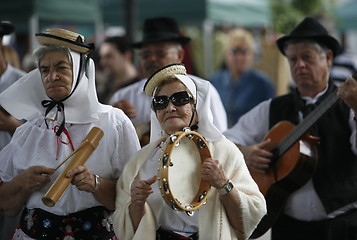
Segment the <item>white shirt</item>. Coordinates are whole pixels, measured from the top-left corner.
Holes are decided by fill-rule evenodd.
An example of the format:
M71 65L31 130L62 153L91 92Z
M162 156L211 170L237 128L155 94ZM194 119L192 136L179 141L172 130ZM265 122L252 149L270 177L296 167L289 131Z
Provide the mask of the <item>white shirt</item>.
M108 112L100 114L100 121L86 124L66 124L66 128L69 133L75 149L77 148L91 129L95 126L103 130L104 135L97 147L84 165L91 169L92 172L104 178L113 179L119 178L125 165L134 153L138 151L140 147L133 125L122 111L114 108ZM31 166L40 165L51 168L55 168L66 158L73 152L69 145L58 143L53 127L60 124L53 121L48 121L49 128L47 130L43 114L27 121L17 129L11 141L0 153L0 180L6 182L10 181L21 172ZM79 191L74 185L70 184L54 207L49 207L43 204L41 199L58 176L66 167L69 163L64 163L51 177L51 182L40 190L31 194L26 203L26 208L40 208L58 215L65 215L92 207L102 205L94 197L92 193ZM66 142L70 141L63 132L61 135L61 141Z

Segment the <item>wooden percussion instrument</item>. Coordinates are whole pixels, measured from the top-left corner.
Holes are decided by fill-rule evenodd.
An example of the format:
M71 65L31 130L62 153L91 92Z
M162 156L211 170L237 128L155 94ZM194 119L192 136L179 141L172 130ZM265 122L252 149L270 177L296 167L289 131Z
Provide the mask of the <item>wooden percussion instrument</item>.
M66 176L67 172L75 167L83 165L96 148L104 134L101 128L93 127L77 149L68 157L72 157L72 159L61 173L56 179L52 185L42 199L43 202L46 206L53 207L62 195L71 182L74 176L67 178Z

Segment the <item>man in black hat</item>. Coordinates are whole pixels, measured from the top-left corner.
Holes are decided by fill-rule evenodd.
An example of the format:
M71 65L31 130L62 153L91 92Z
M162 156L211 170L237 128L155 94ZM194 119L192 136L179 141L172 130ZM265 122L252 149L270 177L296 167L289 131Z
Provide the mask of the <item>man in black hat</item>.
M3 36L8 35L14 32L14 27L11 22L5 21L1 21L0 24L0 93L24 75L26 73L16 68L6 61L3 50L3 43L2 45ZM6 112L0 107L1 111L0 112L0 150L7 145L10 141L12 135L15 129L22 123L10 115ZM0 215L0 239L9 239L11 234L14 230L18 220L17 218L7 218Z
M287 57L293 79L296 84L296 89L289 93L263 102L241 117L234 127L225 132L226 137L236 143L243 153L251 174L257 182L267 201L268 213L263 219L253 234L252 239L260 236L272 226L272 240L288 239L293 240L303 240L321 239L328 240L355 239L357 232L357 177L356 122L355 117L357 113L357 82L351 77L337 88L329 76L329 72L333 59L339 52L340 46L337 40L328 35L327 31L314 19L306 18L288 35L284 36L277 40L277 45L282 54ZM316 109L308 114L308 109ZM319 138L312 139L311 134ZM339 97L344 101L339 101Z
M121 89L114 94L109 103L122 109L129 117L133 115L137 117L130 118L136 127L140 138L141 137L139 132L149 128L151 110L150 109L150 98L142 91L147 78L149 77L159 69L170 64L178 63L182 63L185 53L183 46L190 42L191 38L181 35L178 25L174 19L166 17L149 18L144 22L143 36L142 40L132 44L134 48L139 50L140 63L144 79L125 88ZM226 130L227 126L227 119L225 110L218 93L215 88L211 97L211 107L215 126L222 131ZM196 76L190 75L191 78L197 78Z

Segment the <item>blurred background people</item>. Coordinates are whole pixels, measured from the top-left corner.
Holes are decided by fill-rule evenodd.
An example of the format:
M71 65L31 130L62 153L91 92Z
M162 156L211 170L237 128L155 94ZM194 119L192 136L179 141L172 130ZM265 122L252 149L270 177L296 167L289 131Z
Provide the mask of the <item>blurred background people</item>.
M252 68L255 52L255 44L251 33L244 29L233 29L228 34L227 39L224 45L225 67L213 75L210 79L211 83L215 86L220 95L227 114L228 123L228 127L232 127L242 115L259 103L274 96L275 92L274 86L270 78L264 73Z
M103 69L106 76L105 81L102 85L102 89L98 89L99 99L102 103L107 103L113 94L116 91L139 80L138 73L133 63L133 52L129 42L127 38L123 36L116 36L114 37L109 37L100 45L99 51L100 67Z
M114 94L109 103L123 110L131 119L137 131L143 145L149 143L146 141L150 130L150 116L151 112L150 107L150 99L142 90L148 77L161 68L169 64L178 63L182 63L185 53L183 46L190 42L190 38L182 35L176 22L173 18L165 17L154 18L146 19L144 23L143 33L143 37L141 41L131 44L134 48L139 50L140 64L144 79L119 90ZM213 88L210 101L210 106L212 111L214 125L221 131L227 130L227 122L225 110L219 95L216 89L212 87ZM188 75L192 78L199 78L192 75Z
M29 52L25 54L22 59L21 66L23 71L28 72L32 71L33 69L37 68L36 61L34 56L32 52Z
M3 46L3 35L9 35L14 32L15 29L12 23L5 21L1 21L0 24L0 93L6 89L26 73L15 67L15 66L19 67L20 66L18 54L14 49L9 46ZM10 115L0 106L0 150L6 146L10 141L13 133L18 126L22 123ZM18 221L19 216L14 218L8 218L0 215L0 239L9 239L15 228Z

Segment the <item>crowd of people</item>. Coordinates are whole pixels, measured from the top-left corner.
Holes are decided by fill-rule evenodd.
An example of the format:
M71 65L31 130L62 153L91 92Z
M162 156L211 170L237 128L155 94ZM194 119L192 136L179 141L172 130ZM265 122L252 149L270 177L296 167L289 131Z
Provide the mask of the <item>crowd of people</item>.
M161 239L241 239L258 238L272 227L271 240L300 239L352 240L357 238L357 153L356 115L357 111L357 76L349 76L343 81L333 78L331 70L342 51L341 45L316 18L306 17L289 33L276 40L276 46L288 62L294 86L286 95L276 96L273 79L252 67L256 48L251 32L241 28L229 32L223 48L225 66L207 80L188 73L184 63L186 47L192 39L182 33L176 21L169 17L156 17L144 20L142 39L131 43L125 36L109 37L97 46L86 41L83 35L66 29L50 28L35 34L39 46L30 57L32 65L24 71L14 67L2 43L2 37L16 31L12 23L4 21L0 22L0 238L18 240L41 239ZM178 132L188 133L193 131L205 140L197 143L198 156L184 143L179 153L190 161L199 161L190 172L209 187L198 196L198 201L205 201L196 209L190 204L182 208L178 199L168 200L164 193L175 195L169 183L170 175L163 179L159 171L179 164L163 153L170 143L175 142ZM43 198L57 180L69 182L53 205L49 206ZM103 135L95 145L88 139L93 129L99 129ZM178 172L178 178L189 178L187 168ZM88 143L93 151L87 155L82 148ZM133 53L139 57L139 68L133 63ZM208 148L210 155L201 154L201 148ZM79 165L74 161L81 157L86 158ZM187 139L192 140L194 135L188 134Z

